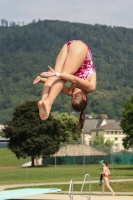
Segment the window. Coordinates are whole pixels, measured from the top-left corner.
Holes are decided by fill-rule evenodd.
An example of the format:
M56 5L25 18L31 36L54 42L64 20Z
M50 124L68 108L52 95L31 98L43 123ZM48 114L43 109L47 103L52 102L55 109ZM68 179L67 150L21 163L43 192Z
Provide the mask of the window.
M118 138L115 138L115 140L118 140Z
M111 131L111 134L113 134L113 131Z

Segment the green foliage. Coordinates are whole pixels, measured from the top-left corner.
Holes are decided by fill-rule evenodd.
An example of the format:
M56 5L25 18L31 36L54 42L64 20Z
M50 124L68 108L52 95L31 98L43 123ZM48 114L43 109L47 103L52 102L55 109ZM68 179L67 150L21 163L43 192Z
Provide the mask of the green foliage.
M96 149L97 147L98 149L107 153L110 153L112 145L113 145L114 141L108 140L107 139L104 143L104 136L102 135L97 135L99 136L95 136L94 139L93 143Z
M113 145L114 141L108 140L103 144L107 147L111 147Z
M126 135L126 136L123 140L123 144L125 149L130 149L128 148L133 147L133 93L130 97L130 99L129 99L125 102L124 107L125 108L122 114L121 124L120 124L123 130L123 131Z
M93 144L99 146L103 146L104 142L104 136L102 135L97 135L99 136L95 136L94 139Z
M0 118L0 123L4 123L11 120L14 109L26 101L40 100L42 85L31 85L36 76L40 74L41 71L46 71L48 65L54 66L55 60L63 44L67 41L73 39L78 39L82 40L89 45L92 51L94 63L97 71L97 91L89 95L89 105L86 110L86 113L92 113L96 114L103 113L107 114L110 118L114 118L116 115L120 120L123 109L123 104L132 92L133 84L133 47L132 43L133 39L133 29L129 29L121 27L108 27L104 25L92 25L86 24L47 20L35 22L33 19L33 22L27 25L21 26L15 25L15 23L11 23L10 27L4 26L0 26L0 103L0 109L1 113ZM70 98L61 93L56 100L52 108L52 111L66 112L71 113ZM3 24L8 24L8 22L4 20Z
M34 165L34 163L33 158L37 156L37 157L42 156L48 156L53 154L57 152L59 148L60 140L59 126L60 126L59 122L57 122L57 120L50 116L48 120L46 121L42 121L39 116L38 113L38 109L36 100L31 102L30 101L23 104L16 108L13 117L12 121L8 122L6 127L4 130L5 136L10 139L9 142L8 147L14 152L18 159L19 157L25 158L27 154L27 156L31 156L32 158L32 165Z
M61 124L60 133L62 136L62 142L70 141L75 140L80 140L80 132L78 131L76 131L76 127L78 123L78 119L73 115L69 115L68 113L62 113L58 115L57 115L56 119L60 121Z
M0 132L0 136L2 137L6 137L5 136L4 132Z

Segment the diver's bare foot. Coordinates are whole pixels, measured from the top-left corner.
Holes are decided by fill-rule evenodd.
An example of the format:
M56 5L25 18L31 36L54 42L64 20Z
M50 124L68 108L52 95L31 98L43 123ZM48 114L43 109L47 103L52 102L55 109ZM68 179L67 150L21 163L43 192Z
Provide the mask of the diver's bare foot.
M112 196L115 196L115 193L113 193Z
M49 100L45 100L47 101L42 102L42 105L45 111L45 116L41 119L43 120L47 120L49 116L51 109L51 104Z
M37 105L38 105L39 111L39 115L41 119L45 117L46 112L42 104L42 101L39 101Z
M99 195L102 196L103 196L103 194Z

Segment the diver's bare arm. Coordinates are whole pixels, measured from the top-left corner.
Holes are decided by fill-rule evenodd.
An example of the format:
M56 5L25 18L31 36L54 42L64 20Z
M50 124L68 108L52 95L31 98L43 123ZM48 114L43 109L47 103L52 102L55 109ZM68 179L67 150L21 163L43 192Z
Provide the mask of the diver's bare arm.
M93 92L96 88L96 74L93 74L92 78L89 80L84 80L73 75L72 75L65 73L60 73L59 76L60 78L65 80L69 82L77 84L78 86L82 88L88 93L89 93Z
M71 96L71 92L70 87L68 87L64 85L62 90L60 91L69 96Z

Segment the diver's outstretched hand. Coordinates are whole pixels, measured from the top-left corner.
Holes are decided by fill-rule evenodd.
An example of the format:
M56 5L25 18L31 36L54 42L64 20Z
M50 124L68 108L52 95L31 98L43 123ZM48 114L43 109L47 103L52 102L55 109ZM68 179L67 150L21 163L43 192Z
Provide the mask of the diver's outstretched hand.
M53 69L49 66L48 65L49 71L47 72L43 72L39 75L46 77L49 77L57 75L56 74L55 70Z
M34 79L33 84L38 84L36 83L41 82L41 77L39 76L37 76L35 80Z
M36 84L40 82L45 83L47 79L46 78L42 78L39 76L37 76L35 80L34 79L33 84Z

